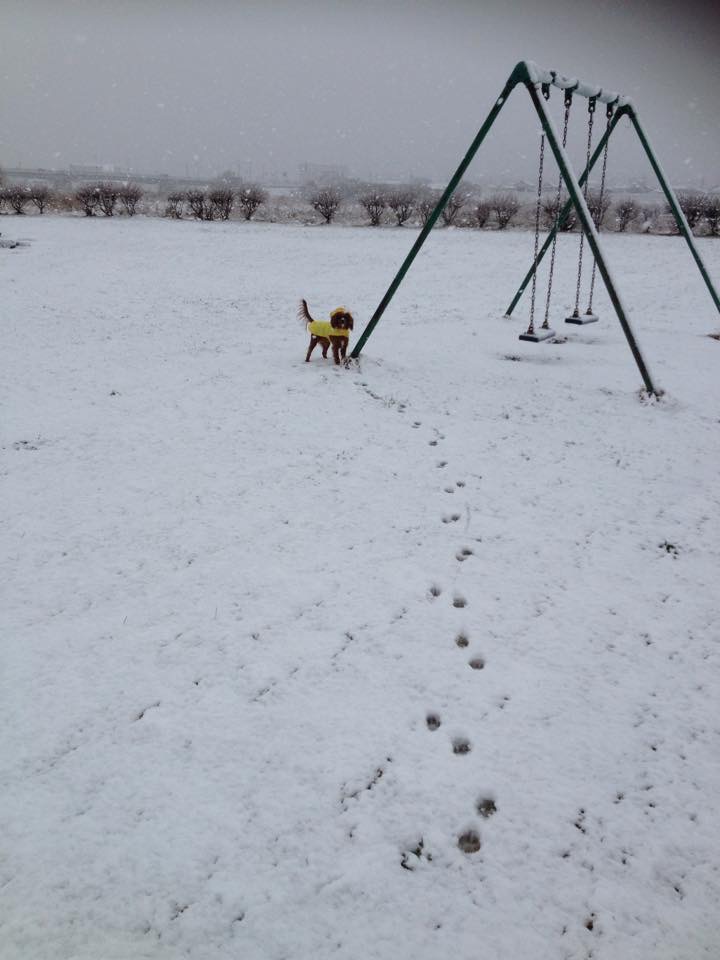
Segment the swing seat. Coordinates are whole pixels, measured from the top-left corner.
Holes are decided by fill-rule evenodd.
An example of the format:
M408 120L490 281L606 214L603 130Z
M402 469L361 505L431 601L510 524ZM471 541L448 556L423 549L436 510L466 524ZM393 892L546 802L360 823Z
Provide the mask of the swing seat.
M575 313L571 316L566 318L565 322L569 324L579 325L583 325L596 322L599 320L598 316L591 312L587 312L581 315Z
M555 337L555 331L548 329L547 330L541 329L532 333L526 332L519 335L519 339L522 341L539 342L550 339Z

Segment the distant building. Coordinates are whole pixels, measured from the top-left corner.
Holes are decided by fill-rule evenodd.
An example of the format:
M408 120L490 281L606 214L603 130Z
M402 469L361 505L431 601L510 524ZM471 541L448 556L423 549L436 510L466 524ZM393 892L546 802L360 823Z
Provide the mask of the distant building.
M327 182L342 181L348 179L348 170L347 166L313 163L306 162L299 165L299 178L302 183L319 182Z
M84 177L93 178L112 177L117 173L118 169L115 165L110 164L98 165L84 165L70 164L68 170L69 173L72 178Z

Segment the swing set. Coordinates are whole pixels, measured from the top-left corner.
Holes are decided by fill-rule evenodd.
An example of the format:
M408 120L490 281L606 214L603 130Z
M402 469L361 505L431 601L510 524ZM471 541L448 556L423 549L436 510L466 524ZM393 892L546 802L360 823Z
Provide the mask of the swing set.
M574 311L564 321L569 324L584 325L599 320L592 308L596 276L599 271L649 395L658 395L629 323L626 311L601 249L598 236L604 201L609 139L623 115L629 118L663 191L679 231L684 237L718 311L720 300L695 244L693 236L673 190L663 172L642 127L632 101L615 93L540 68L532 61L522 61L516 66L467 152L351 353L352 360L358 357L418 253L514 88L519 84L526 87L542 126L534 226L534 260L505 314L509 318L527 287L531 283L530 323L519 339L536 343L556 337L549 322L557 236L574 212L580 225L578 265ZM588 121L585 167L578 179L566 153L568 130L573 99L577 96L587 99ZM554 199L555 219L548 235L540 247L540 225L546 143L550 148L560 171ZM542 323L536 327L537 270L549 249L550 255L547 290ZM553 87L563 91L564 103L563 133L560 139L547 106ZM586 311L579 312L585 241L594 257ZM588 184L590 173L602 155L602 169L599 194L592 215L588 206ZM606 123L604 132L594 150L592 146L594 119L598 104L605 104ZM563 183L568 196L562 208Z

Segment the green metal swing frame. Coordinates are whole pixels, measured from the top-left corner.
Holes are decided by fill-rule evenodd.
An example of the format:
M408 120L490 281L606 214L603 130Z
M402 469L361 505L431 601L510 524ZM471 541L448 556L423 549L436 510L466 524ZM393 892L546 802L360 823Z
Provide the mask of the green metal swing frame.
M537 113L568 193L568 199L504 316L510 316L550 246L555 235L573 209L586 238L648 393L658 395L630 325L626 311L601 249L597 231L583 194L582 187L622 116L628 116L664 193L680 233L684 236L716 307L720 313L720 299L698 250L684 214L643 129L632 101L615 93L540 68L531 61L521 61L516 66L434 209L354 347L349 357L357 359L417 255L514 88L522 84L527 90ZM548 91L551 86L607 105L613 109L613 116L580 177L576 177L566 153L560 142L542 93Z

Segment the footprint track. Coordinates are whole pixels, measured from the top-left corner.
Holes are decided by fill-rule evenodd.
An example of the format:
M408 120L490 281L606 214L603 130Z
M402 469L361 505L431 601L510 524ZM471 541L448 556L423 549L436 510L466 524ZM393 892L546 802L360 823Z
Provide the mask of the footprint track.
M480 851L482 844L480 833L476 825L469 824L456 835L457 847L465 854L471 855ZM474 805L474 814L486 820L496 813L497 805L493 795L485 793L475 797ZM473 750L470 738L458 735L451 738L452 753L457 756L466 756ZM443 725L440 713L434 710L427 710L425 717L425 724L428 731L434 733ZM466 487L466 481L461 478L452 482L446 482L441 489L445 495L453 495ZM458 563L463 563L475 554L474 549L464 544L455 551L455 558ZM483 671L487 663L482 655L474 655L466 661L472 671ZM465 630L461 630L455 635L454 643L461 650L467 649L470 643L469 636ZM452 606L461 610L469 604L466 597L456 591L452 597ZM442 514L442 524L456 523L461 518L461 514L457 512ZM443 589L436 583L431 583L428 591L431 599L435 599L441 595ZM436 436L427 443L435 448L445 436L436 430ZM450 461L442 459L435 462L435 469L443 470L448 467ZM420 427L420 422L415 422L411 425L416 428ZM498 704L502 710L506 701Z

